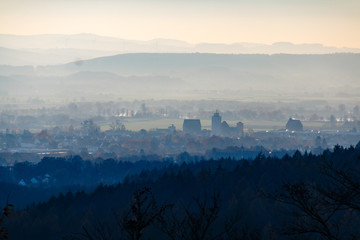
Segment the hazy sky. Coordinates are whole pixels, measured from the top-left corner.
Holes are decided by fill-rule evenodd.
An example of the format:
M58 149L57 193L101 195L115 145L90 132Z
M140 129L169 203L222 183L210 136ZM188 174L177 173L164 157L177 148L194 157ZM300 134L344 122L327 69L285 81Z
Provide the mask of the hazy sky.
M296 43L321 43L328 46L360 48L360 0L216 0L102 0L0 0L0 33L25 35L58 33L63 34L89 33L135 40L148 40L156 38L169 38L187 41L191 43L208 42L232 43L237 42L271 43L285 41Z

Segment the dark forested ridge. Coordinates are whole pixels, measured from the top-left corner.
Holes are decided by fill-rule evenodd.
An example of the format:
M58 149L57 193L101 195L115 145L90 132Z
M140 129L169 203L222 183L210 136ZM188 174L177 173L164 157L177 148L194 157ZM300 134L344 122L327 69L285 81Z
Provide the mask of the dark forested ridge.
M11 239L189 239L356 239L360 237L358 228L360 204L360 143L356 147L344 148L338 145L332 151L326 150L320 155L296 152L293 156L286 155L282 158L265 157L261 155L252 161L227 159L213 160L204 160L179 164L167 164L149 168L139 173L129 174L125 177L123 182L113 185L100 185L94 191L88 192L81 191L65 192L42 203L35 204L13 212L5 222Z
M126 176L138 173L142 170L166 167L170 162L157 156L151 155L145 156L132 156L119 159L98 159L94 161L85 161L80 156L58 157L45 157L38 163L26 162L17 162L11 167L0 167L0 202L5 202L9 195L10 199L18 208L22 208L34 202L45 201L55 194L70 190L74 191L79 190L91 191L100 184L115 184L123 180Z

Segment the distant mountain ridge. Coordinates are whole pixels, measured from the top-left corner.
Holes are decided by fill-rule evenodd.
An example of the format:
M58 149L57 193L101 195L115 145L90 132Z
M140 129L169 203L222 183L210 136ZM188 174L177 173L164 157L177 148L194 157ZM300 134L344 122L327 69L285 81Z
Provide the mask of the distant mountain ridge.
M61 64L74 61L94 58L104 56L108 56L125 53L205 53L228 54L276 54L280 53L291 54L318 54L341 53L360 53L360 49L352 48L341 48L325 46L321 44L295 44L287 42L279 42L271 44L241 43L226 44L220 43L205 43L191 44L184 41L168 39L156 39L145 41L128 40L119 38L98 36L93 34L84 34L64 35L56 34L23 36L0 34L0 65L11 65L15 66L26 65L52 65Z
M250 95L259 94L265 95L270 92L273 94L294 96L303 94L312 95L318 98L330 95L335 96L341 89L345 89L346 96L357 97L360 90L359 71L360 54L349 53L327 54L306 54L302 55L290 54L232 54L176 53L132 53L92 59L51 66L39 66L35 68L31 66L8 66L0 65L0 84L5 94L11 94L30 95L34 92L41 94L91 96L100 93L152 97L167 94L172 97L179 93L193 96L218 97L224 97L223 93L216 93L226 90L236 91L232 94ZM18 86L22 86L21 91Z

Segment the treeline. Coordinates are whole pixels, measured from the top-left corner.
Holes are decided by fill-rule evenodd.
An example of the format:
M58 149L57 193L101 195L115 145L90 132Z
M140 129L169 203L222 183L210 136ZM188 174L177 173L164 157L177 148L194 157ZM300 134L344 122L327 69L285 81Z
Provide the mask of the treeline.
M19 185L40 186L51 186L78 185L97 185L101 182L105 184L113 184L119 182L126 176L130 174L134 174L146 169L159 168L169 165L171 161L167 161L158 156L148 155L146 156L135 156L118 160L114 159L97 159L94 161L85 161L80 156L58 157L45 157L38 163L32 163L27 161L23 162L15 163L13 167L0 167L0 182L18 183L23 182Z
M160 168L168 166L174 160L167 160L154 155L147 155L145 156L134 156L118 159L97 159L94 161L83 160L80 156L58 157L45 157L38 163L27 162L29 161L15 163L14 166L4 167L0 167L0 203L6 202L8 197L18 208L23 208L34 202L44 201L48 199L53 195L57 195L61 192L82 190L87 191L92 191L100 184L115 184L124 180L126 176L139 173L143 170L150 170L154 168ZM190 160L195 157L189 156Z
M286 155L281 158L259 156L253 161L227 159L202 161L189 163L175 164L143 171L137 174L128 175L123 182L116 185L100 185L90 193L82 191L62 193L46 202L29 206L25 209L14 212L6 222L10 239L187 239L356 239L360 237L358 228L360 209L360 143L356 147L344 148L338 145L331 151L327 150L320 155L296 152L292 156Z

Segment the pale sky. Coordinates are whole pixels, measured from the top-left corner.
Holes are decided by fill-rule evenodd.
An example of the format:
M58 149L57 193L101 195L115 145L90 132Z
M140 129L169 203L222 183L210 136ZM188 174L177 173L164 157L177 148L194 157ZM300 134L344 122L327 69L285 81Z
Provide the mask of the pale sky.
M275 42L310 43L320 43L328 46L360 48L360 0L217 0L103 0L0 0L0 34L28 35L39 34L68 34L89 33L122 38L132 40L149 40L157 38L165 38L181 40L191 43L207 42L212 43L223 43L246 42L270 44Z

